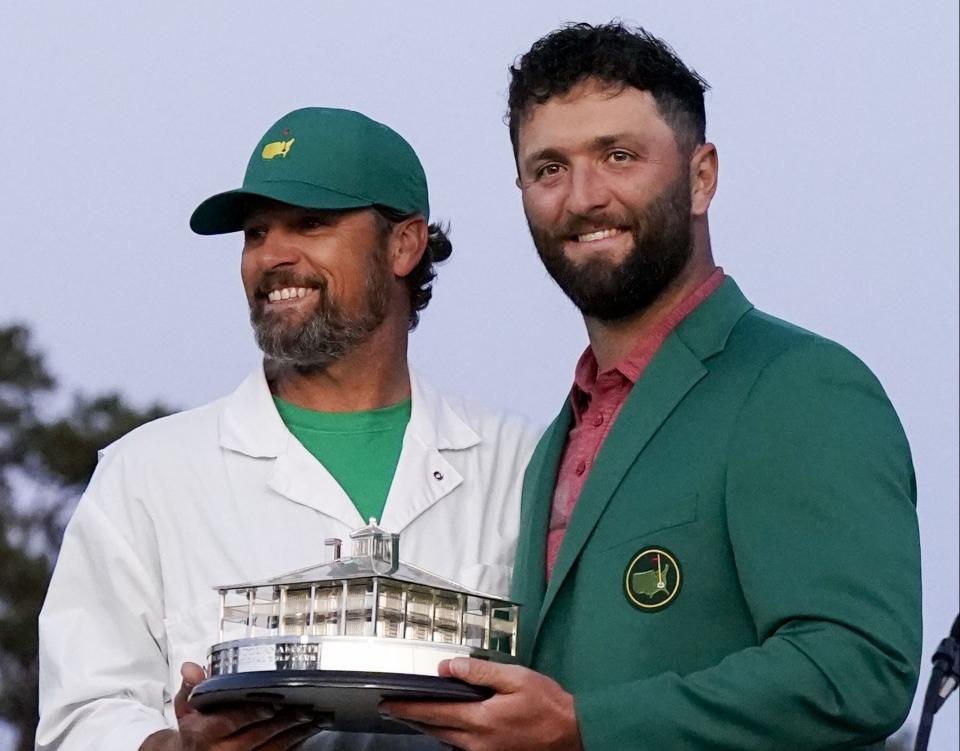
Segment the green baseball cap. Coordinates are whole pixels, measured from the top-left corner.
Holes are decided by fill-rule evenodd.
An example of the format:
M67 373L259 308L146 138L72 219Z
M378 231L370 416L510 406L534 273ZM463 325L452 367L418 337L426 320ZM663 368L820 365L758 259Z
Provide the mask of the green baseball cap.
M304 208L347 209L380 205L405 214L420 214L429 219L428 191L424 170L413 148L394 130L357 112L340 109L314 107L295 110L281 118L261 138L249 161L241 188L217 194L203 201L190 217L190 228L202 236L241 231L251 196L264 197Z

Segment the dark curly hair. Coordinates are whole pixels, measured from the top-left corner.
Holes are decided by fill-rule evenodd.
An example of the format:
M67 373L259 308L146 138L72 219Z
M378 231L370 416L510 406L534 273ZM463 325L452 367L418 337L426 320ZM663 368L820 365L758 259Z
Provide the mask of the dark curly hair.
M511 80L509 89L507 118L515 157L517 153L519 125L533 107L555 96L566 94L584 80L595 79L615 87L630 86L652 94L660 114L673 131L679 147L687 154L705 141L705 126L704 94L710 85L694 71L688 68L667 44L640 27L632 28L615 21L595 26L587 23L571 23L541 38L510 67Z
M449 224L431 222L428 226L428 238L426 248L420 260L414 268L404 279L407 285L410 299L409 331L415 329L419 322L419 312L427 307L432 297L432 282L436 277L435 264L446 261L452 253L452 244L448 238ZM376 205L374 209L380 225L380 230L384 239L388 236L395 225L415 215L405 214L384 206Z

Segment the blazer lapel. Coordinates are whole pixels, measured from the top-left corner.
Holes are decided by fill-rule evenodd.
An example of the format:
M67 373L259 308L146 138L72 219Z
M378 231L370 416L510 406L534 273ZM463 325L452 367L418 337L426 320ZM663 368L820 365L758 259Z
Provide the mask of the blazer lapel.
M525 646L531 646L545 590L545 570L546 540L556 478L573 415L568 399L558 416L544 433L525 472L522 496L520 528L515 566L512 583L511 598L522 605L518 638L518 653L522 664L529 653Z
M538 636L551 605L613 495L631 466L653 436L693 386L708 373L704 361L722 350L737 321L752 308L733 280L728 276L721 286L682 322L665 341L630 394L603 444L572 515L554 567L553 574L545 591L534 631L526 640L528 657L532 657ZM529 531L539 542L541 582L547 521L542 526ZM536 497L549 518L553 484ZM568 422L559 441L557 463L565 443ZM549 477L551 484L556 478L556 464Z
M603 444L572 515L557 557L552 576L546 589L537 627L532 639L533 644L555 597L619 484L647 443L686 394L707 372L701 361L674 335L666 340L629 396Z

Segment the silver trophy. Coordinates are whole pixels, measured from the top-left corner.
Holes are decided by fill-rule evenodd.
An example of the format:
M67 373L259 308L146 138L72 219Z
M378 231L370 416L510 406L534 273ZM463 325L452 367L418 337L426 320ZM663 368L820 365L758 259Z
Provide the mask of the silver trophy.
M399 534L386 533L372 518L369 525L351 533L351 555L342 557L340 539L326 540L333 560L271 579L219 587L219 641L208 650L208 678L192 690L190 704L203 711L242 701L309 708L332 729L344 731L402 733L415 732L406 726L380 717L377 705L387 699L466 701L488 698L490 690L438 675L438 664L444 659L462 655L501 662L515 662L519 605L501 598L471 590L399 560Z

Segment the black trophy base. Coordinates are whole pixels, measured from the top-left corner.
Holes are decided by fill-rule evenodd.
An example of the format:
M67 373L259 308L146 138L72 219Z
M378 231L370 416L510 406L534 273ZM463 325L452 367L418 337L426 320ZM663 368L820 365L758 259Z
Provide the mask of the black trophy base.
M250 702L275 706L304 708L316 713L318 721L326 723L328 729L346 732L410 734L417 732L406 725L382 718L379 711L379 703L389 700L474 701L489 698L493 693L491 689L467 684L456 679L407 674L354 671L263 671L240 673L210 677L195 687L189 697L189 704L200 711L212 712L224 706Z

